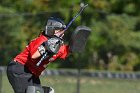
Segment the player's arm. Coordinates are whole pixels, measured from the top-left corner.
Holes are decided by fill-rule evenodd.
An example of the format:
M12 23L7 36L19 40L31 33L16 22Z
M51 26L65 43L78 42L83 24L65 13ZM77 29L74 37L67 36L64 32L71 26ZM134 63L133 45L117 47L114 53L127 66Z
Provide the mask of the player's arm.
M63 43L63 42L60 38L56 37L52 37L54 38L51 38L48 40L42 43L38 48L38 49L32 56L33 59L37 58L43 55L47 52L53 54L57 54L60 48ZM61 51L62 51L62 50L61 49Z
M31 58L34 59L39 58L41 55L39 51L37 50L32 56Z
M34 59L38 58L43 55L46 51L46 49L47 45L45 43L47 42L44 42L37 48L36 52L32 55L32 59Z

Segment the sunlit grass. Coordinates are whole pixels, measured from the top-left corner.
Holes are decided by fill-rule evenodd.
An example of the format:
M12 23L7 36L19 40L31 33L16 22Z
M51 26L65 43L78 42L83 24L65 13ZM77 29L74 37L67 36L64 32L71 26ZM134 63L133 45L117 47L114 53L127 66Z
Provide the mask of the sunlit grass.
M80 93L139 93L140 91L140 81L138 80L115 80L111 79L113 80L107 79L101 79L86 77L81 77L80 80ZM42 85L49 86L53 87L55 89L55 93L76 93L77 87L77 79L76 77L68 76L43 76L45 77L41 77L41 79ZM2 93L14 93L9 83L5 74L3 76L3 80Z

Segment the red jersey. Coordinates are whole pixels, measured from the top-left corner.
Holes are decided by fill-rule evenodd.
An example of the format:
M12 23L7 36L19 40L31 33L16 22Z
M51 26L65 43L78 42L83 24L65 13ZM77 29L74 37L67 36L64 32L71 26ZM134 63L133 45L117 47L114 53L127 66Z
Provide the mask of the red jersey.
M20 63L28 67L28 68L34 75L39 76L41 73L46 67L46 66L49 62L48 60L50 59L48 58L41 63L40 66L36 66L37 62L42 58L40 57L36 59L33 59L31 58L33 54L37 51L38 48L43 42L48 40L47 37L46 37L43 35L42 35L37 38L33 40L28 44L30 45L27 45L23 52L22 52L13 59ZM62 45L59 50L57 54L56 54L51 57L55 60L58 58L66 59L65 58L67 57L68 53L69 47L65 45Z

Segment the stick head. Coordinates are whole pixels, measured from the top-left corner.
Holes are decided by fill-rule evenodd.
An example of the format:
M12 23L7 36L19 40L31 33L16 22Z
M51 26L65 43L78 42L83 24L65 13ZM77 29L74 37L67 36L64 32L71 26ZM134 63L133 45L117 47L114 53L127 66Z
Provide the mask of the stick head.
M74 32L73 31L69 44L71 53L72 52L82 52L84 49L88 38L91 32L91 29L85 26L78 26Z

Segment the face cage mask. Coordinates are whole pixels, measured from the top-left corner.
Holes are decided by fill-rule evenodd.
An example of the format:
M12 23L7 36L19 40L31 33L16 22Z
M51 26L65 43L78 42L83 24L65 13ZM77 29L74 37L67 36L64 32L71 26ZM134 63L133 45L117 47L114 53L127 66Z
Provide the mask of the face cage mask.
M55 34L55 30L64 30L66 27L66 25L63 25L59 22L54 23L58 25L53 25L51 26L47 25L45 29L45 35L50 36L54 35Z

